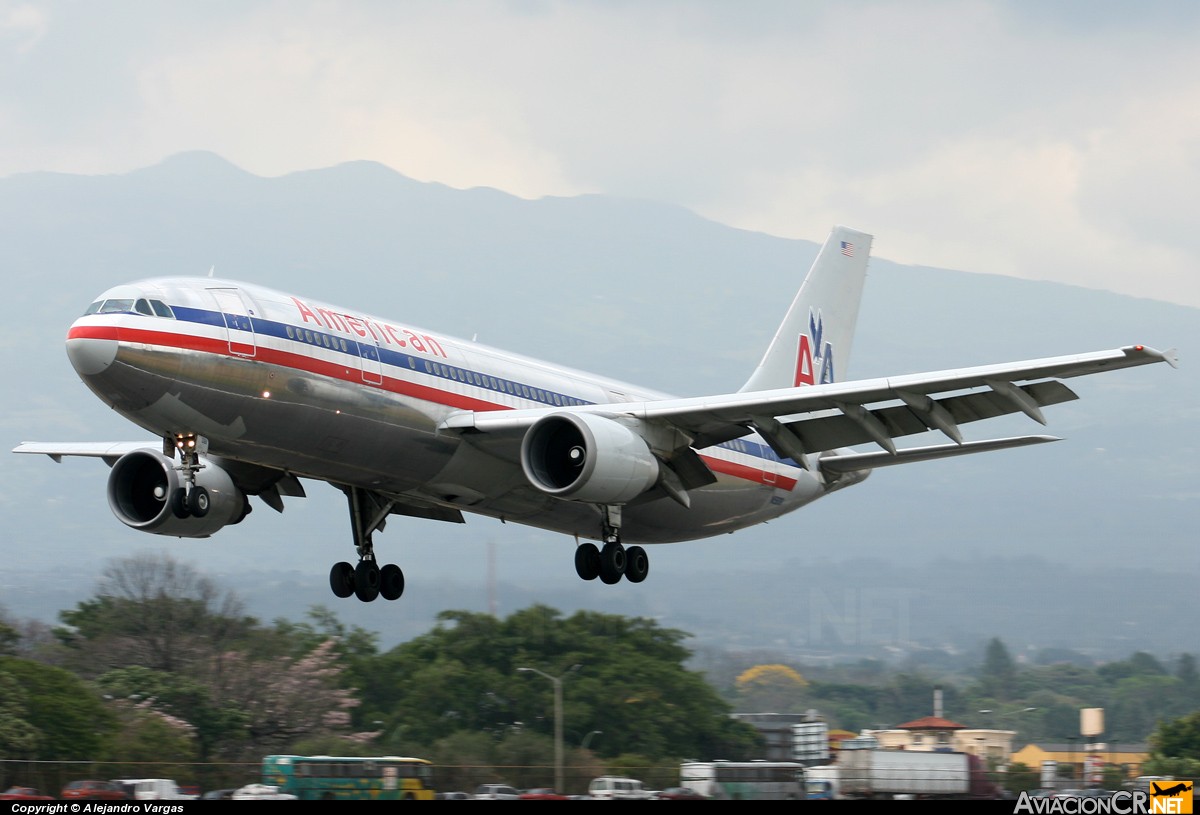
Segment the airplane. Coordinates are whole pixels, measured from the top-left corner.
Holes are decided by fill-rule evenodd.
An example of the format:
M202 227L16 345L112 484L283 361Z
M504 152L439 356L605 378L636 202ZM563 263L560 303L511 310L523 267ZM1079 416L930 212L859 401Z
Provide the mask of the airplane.
M708 538L776 519L833 492L861 483L875 468L1058 441L1044 434L967 441L961 425L1019 412L1044 425L1042 408L1078 398L1062 379L1160 362L1177 367L1176 353L1137 345L1096 352L863 380L845 380L873 236L845 226L833 227L757 365L737 392L689 398L668 394L246 282L202 277L152 278L113 287L99 295L67 331L66 352L77 374L96 396L158 441L22 443L13 452L99 458L110 466L106 498L115 517L135 531L199 539L242 521L251 510L250 495L282 513L285 497L304 497L304 480L328 482L346 495L357 562L339 561L330 569L330 589L340 598L397 600L405 589L400 566L378 563L373 537L393 514L463 524L465 512L573 536L575 573L584 580L644 582L650 569L645 545ZM931 431L946 438L939 444L900 448L894 440Z
M1157 796L1173 797L1193 789L1192 785L1185 782L1177 783L1165 789L1161 788L1156 782L1152 782L1152 789L1151 796Z

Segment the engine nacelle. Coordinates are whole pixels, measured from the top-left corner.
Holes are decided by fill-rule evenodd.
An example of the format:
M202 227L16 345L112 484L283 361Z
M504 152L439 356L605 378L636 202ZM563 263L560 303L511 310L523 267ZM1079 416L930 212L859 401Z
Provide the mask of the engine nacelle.
M131 528L155 534L192 538L207 537L225 526L242 520L248 510L248 502L244 494L236 488L229 474L210 460L201 457L205 466L196 473L196 485L207 490L210 500L209 511L202 517L177 518L171 507L171 497L183 482L173 460L152 449L142 449L125 453L113 466L108 480L107 495L110 508L119 520Z
M620 422L598 415L583 413L560 413L546 416L529 428L522 442L521 461L525 475L536 488L552 496L576 501L599 504L623 504L652 488L659 479L660 465L643 438Z

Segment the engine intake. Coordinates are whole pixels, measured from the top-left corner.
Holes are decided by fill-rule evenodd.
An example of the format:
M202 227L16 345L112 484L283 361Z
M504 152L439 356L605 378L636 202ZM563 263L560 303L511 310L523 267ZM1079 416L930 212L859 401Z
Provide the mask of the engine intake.
M107 494L110 509L120 521L133 529L154 534L193 538L207 537L227 525L239 522L248 511L249 505L245 495L237 489L228 473L210 460L203 458L205 466L196 473L196 485L207 490L210 500L208 512L202 517L178 518L172 510L170 498L183 484L173 460L154 450L144 449L125 453L113 466L108 479Z
M620 422L599 415L583 413L560 413L546 416L529 428L522 442L521 463L526 477L540 491L556 497L595 504L623 504L652 488L660 477L660 464L642 437Z

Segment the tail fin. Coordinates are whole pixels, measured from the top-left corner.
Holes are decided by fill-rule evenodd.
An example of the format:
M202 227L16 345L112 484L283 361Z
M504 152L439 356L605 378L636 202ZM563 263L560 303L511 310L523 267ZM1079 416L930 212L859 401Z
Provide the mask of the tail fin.
M848 365L872 240L871 235L842 226L835 226L820 251L761 361L740 391L756 391L838 381Z

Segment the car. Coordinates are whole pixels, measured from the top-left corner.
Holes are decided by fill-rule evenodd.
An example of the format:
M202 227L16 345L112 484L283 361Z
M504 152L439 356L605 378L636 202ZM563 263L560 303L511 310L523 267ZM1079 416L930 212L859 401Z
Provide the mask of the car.
M694 790L683 787L669 787L655 793L655 798L662 800L708 800L708 796Z
M258 783L252 783L238 789L232 793L229 800L298 800L297 796L293 794L280 792L277 786Z
M513 786L502 784L482 784L477 787L473 794L475 800L518 800L520 797L520 791Z
M77 780L70 782L61 789L60 798L66 800L130 800L129 796L122 787L109 781L99 780Z
M201 795L201 800L230 800L235 792L237 792L237 788L225 788L223 789L218 789L205 792Z
M57 800L52 796L42 794L37 788L22 786L14 786L0 793L0 800Z
M568 796L558 792L551 788L532 788L524 791L518 797L522 800L569 800Z
M447 791L443 792L437 792L435 795L435 800L472 800L473 796L469 793L462 791Z

